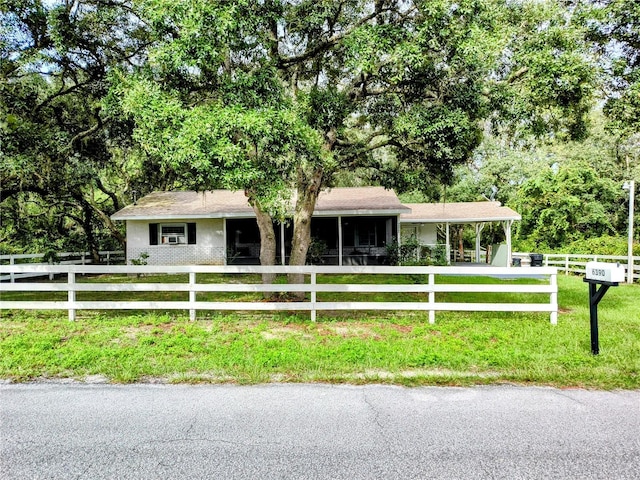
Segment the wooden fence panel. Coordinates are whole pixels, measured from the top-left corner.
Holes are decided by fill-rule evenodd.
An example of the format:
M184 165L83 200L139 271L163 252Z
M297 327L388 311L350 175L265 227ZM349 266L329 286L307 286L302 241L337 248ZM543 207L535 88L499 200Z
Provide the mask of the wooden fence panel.
M551 324L557 324L557 269L549 267L530 269L484 267L424 267L350 266L346 267L328 266L148 266L48 265L26 264L0 266L0 274L33 273L67 275L67 283L20 282L0 284L0 290L8 292L67 292L67 301L21 301L0 299L0 309L12 309L41 310L60 309L68 310L70 320L75 320L77 310L187 310L191 319L195 319L197 311L211 310L258 311L311 311L311 319L315 320L317 311L345 310L400 311L412 310L429 312L429 323L435 322L435 311L549 312ZM309 284L274 284L222 282L218 283L197 283L197 274L259 274L264 273L302 273L309 277ZM303 292L310 294L310 299L302 302L214 301L197 300L197 293L225 293ZM151 301L147 300L89 301L76 299L77 292L184 292L186 297L180 301ZM514 293L530 295L537 300L525 303L437 302L436 293ZM427 282L398 284L344 283L318 283L318 275L411 275L412 282L421 275ZM424 301L327 301L318 299L317 293L424 293ZM122 274L132 276L137 283L77 283L77 274L90 275ZM436 282L436 276L451 277L469 277L488 276L506 279L501 284L454 283ZM189 278L179 283L159 283L145 282L145 274L183 274ZM509 281L518 278L546 279L546 284L514 284ZM540 302L541 295L549 299Z
M586 254L543 254L543 262L545 266L556 267L567 275L571 273L576 274L584 274L586 269L586 262L593 261L616 262L628 269L629 261L629 256L600 255L594 254L590 255ZM634 280L640 280L640 257L635 255L632 259L632 267L633 271L632 276ZM515 252L511 255L515 258L520 258L523 263L529 258L530 253Z

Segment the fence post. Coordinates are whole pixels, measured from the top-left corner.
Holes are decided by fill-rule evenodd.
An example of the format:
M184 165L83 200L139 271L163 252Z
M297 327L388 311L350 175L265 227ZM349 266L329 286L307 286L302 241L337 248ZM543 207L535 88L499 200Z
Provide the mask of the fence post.
M190 321L196 321L196 311L195 307L196 297L196 292L195 288L196 282L196 272L189 272L189 302L191 307L189 311L189 315Z
M76 301L75 278L75 272L68 272L68 287L67 285L68 291L68 317L69 321L75 321L76 317L75 303Z
M11 283L15 283L15 272L12 270L10 273L10 281ZM15 260L13 255L11 255L9 261L10 265L12 265L12 267L15 263Z
M311 321L316 323L316 299L317 301L316 282L317 278L316 277L316 272L311 272L311 280L310 278L311 286Z
M569 257L568 253L565 257L565 275L568 275L569 273Z
M434 325L435 321L435 311L433 308L435 304L435 293L434 289L435 283L435 276L432 272L429 275L429 303L432 308L429 311L429 323Z
M558 313L558 298L557 273L555 273L550 276L550 285L554 288L550 296L550 305L555 306L555 310L551 312L550 317L550 323L553 325L557 325Z

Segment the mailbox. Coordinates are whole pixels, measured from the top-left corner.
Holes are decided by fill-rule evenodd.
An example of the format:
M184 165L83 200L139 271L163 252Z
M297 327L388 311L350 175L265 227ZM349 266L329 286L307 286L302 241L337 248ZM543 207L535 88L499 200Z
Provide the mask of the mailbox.
M586 263L586 274L583 280L589 284L590 321L591 329L591 347L593 355L599 355L598 317L598 304L611 286L618 286L619 283L625 281L625 268L617 264L591 261Z
M618 264L592 261L586 264L586 279L591 280L596 282L617 283L625 281L625 267Z

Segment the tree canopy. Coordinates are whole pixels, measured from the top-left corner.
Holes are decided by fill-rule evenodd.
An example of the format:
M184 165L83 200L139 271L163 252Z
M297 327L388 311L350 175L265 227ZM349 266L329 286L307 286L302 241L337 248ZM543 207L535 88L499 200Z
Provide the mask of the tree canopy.
M451 182L453 166L466 162L481 141L485 126L541 135L553 132L570 138L583 136L585 116L591 102L594 78L580 29L564 20L562 7L554 2L505 2L500 0L430 1L316 1L214 2L137 1L140 16L151 27L154 38L147 63L132 77L123 73L118 84L123 97L122 108L136 120L136 136L150 153L158 154L199 188L221 186L246 189L258 216L274 214L273 206L262 198L296 199L293 218L294 236L291 264L304 263L310 239L309 222L320 189L332 185L341 171L358 171L372 180L403 191L434 181ZM264 189L258 193L251 190L257 183Z
M545 163L549 147L583 141L590 134L589 114L598 101L603 105L618 156L630 177L638 166L638 8L633 0L573 1L541 0L319 0L211 1L127 0L10 0L0 4L0 54L1 244L43 249L45 244L96 249L114 238L123 243L123 232L109 220L109 214L130 201L134 190L141 194L157 188L243 189L258 216L265 264L276 258L272 218L291 218L294 234L291 264L304 263L310 240L310 220L319 191L348 179L436 197L442 184L457 184L448 191L452 198L473 199L478 186L488 196L492 185L504 179L499 196L515 199L538 191L532 186L549 167L530 161L530 150ZM603 173L592 165L558 163L564 182L576 181L588 191ZM605 233L619 229L619 222L608 219L588 225ZM591 167L598 173L588 181L581 175ZM472 166L471 173L461 174L464 165ZM578 213L594 219L595 211Z
M123 187L122 177L135 176L135 156L131 154L131 124L106 116L100 105L109 90L107 75L113 66L133 63L145 44L144 34L123 5L98 1L68 2L48 2L33 0L16 0L2 3L0 7L0 112L1 180L2 224L0 238L2 244L30 244L41 251L58 248L96 250L107 245L114 245L112 238L123 244L125 235L110 221L109 214L124 205L119 192Z

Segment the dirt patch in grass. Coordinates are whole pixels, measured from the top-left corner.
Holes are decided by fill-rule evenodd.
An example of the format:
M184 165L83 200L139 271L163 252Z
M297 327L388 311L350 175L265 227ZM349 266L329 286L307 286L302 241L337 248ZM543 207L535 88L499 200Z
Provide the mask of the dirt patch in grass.
M322 336L335 336L343 338L358 338L362 339L379 338L379 334L374 329L371 325L361 323L353 324L345 322L335 323L318 326L318 334Z
M261 332L260 333L261 337L267 340L286 340L290 338L295 338L314 339L313 335L309 334L306 328L300 325L288 325L286 326L270 328Z

